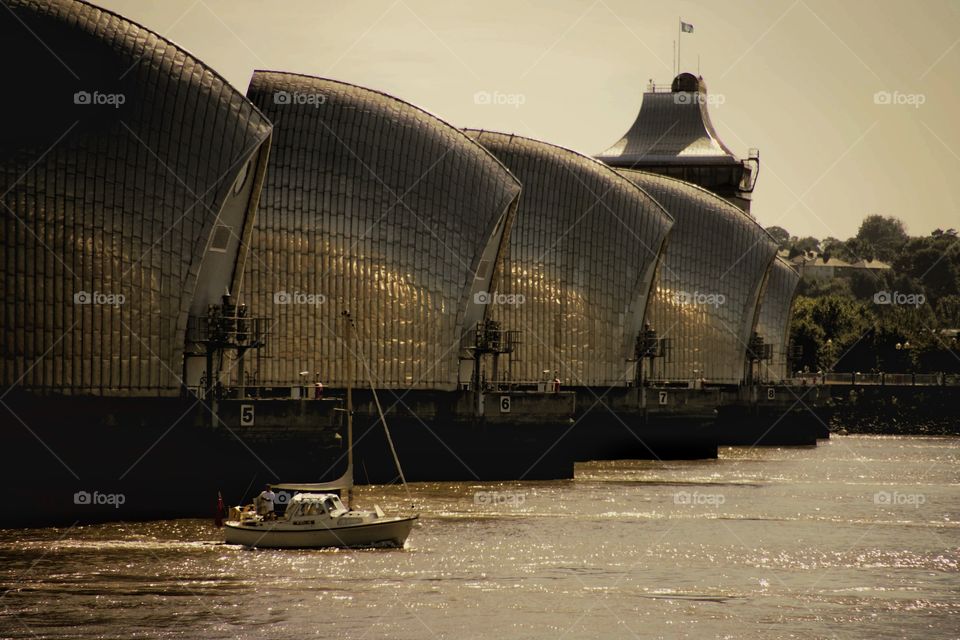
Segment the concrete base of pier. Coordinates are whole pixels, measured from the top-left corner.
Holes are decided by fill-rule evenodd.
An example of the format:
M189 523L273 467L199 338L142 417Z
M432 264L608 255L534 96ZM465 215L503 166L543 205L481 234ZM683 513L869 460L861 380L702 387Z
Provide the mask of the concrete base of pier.
M818 439L829 438L827 409L828 391L820 386L753 385L739 388L718 407L716 427L720 445L745 446L815 446Z
M713 425L716 405L719 397L717 393L685 388L655 388L651 387L601 388L578 387L574 389L577 396L577 413L571 436L576 461L628 459L661 460L677 460L717 458L718 443Z
M6 395L5 444L16 454L2 470L4 487L15 507L0 514L0 526L67 524L74 522L213 516L219 491L228 505L251 499L267 482L325 482L339 477L347 467L347 435L343 397L290 399L291 389L277 391L283 398L236 398L205 402L192 398L141 398L35 395L15 390ZM816 415L824 401L823 389L794 387L694 388L680 387L577 388L555 392L514 391L488 392L481 398L471 391L380 391L380 401L407 481L543 480L572 478L576 461L627 459L691 459L716 457L718 445L813 445L824 433L826 421ZM367 390L354 390L354 469L357 483L389 483L400 478L372 393ZM122 503L101 496L122 496Z
M480 399L470 391L446 392L424 391L380 391L380 399L399 460L408 481L472 481L565 479L573 477L574 463L570 440L566 437L571 427L576 400L572 393L535 393L518 391L491 393ZM383 425L370 391L354 392L355 477L359 483L381 483L397 481L399 477Z
M219 491L228 504L237 503L259 491L265 483L290 479L314 481L334 478L342 469L332 469L329 477L321 477L326 468L319 461L335 461L342 445L333 411L340 401L311 402L310 411L302 411L299 401L258 401L253 424L239 425L240 403L222 402L217 408L226 422L210 427L211 407L193 398L115 398L68 396L39 396L13 391L5 397L4 442L10 455L2 470L2 480L10 507L0 514L0 526L63 525L86 522L214 516Z

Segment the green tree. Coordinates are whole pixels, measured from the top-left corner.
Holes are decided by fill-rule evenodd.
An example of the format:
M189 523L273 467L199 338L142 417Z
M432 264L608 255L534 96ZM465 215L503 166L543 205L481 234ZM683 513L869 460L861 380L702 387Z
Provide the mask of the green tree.
M819 252L820 248L820 243L818 239L810 236L798 239L794 244L794 246L802 251L814 251Z
M862 223L855 238L863 242L872 249L874 254L878 259L888 262L892 261L909 238L906 232L904 223L896 217L886 217L879 215L869 215Z
M960 241L952 234L935 232L931 236L912 238L903 246L899 256L893 263L895 270L900 274L906 275L916 280L930 297L932 303L943 296L960 294Z
M820 250L825 260L832 258L836 258L847 261L850 260L849 252L844 241L838 239L831 236L826 238L820 242Z
M891 288L888 280L885 274L862 270L855 270L845 279L849 284L849 289L854 297L865 300L871 300L875 294L881 291L889 291Z
M801 344L804 350L803 363L813 369L825 371L834 370L845 370L844 360L847 353L860 342L873 326L872 312L863 302L836 295L828 295L820 298L797 297L791 322L791 335L797 344Z
M794 363L794 367L799 371L818 372L818 363L821 356L820 352L826 341L823 330L813 319L811 310L815 300L799 295L795 300L791 320L790 334L792 342L800 348L801 353L799 362Z
M861 260L871 261L878 257L877 251L874 245L867 241L856 237L847 240L844 244L844 260L852 263Z
M929 236L908 237L902 222L896 218L874 215L866 218L855 237L845 240L829 237L818 243L815 238L789 237L788 248L792 257L817 248L824 256L851 262L878 259L890 263L893 269L878 272L852 271L847 275L825 280L802 279L799 285L791 322L791 340L803 350L796 368L809 370L915 372L960 372L960 348L956 337L942 330L960 328L960 237L955 229L935 229ZM874 297L880 291L925 295L925 299L919 305L875 304ZM782 240L786 231L777 227L776 237Z
M772 226L765 229L767 231L778 245L779 249L785 249L789 248L790 241L791 237L788 231L782 227L778 226Z
M819 240L811 236L808 236L803 238L791 237L789 242L788 251L788 256L791 258L802 254L806 252L820 252Z
M960 329L960 295L953 294L945 296L939 299L936 304L935 313L938 325L942 328L953 329Z
M798 285L797 294L812 298L819 298L827 296L834 296L848 298L854 297L848 278L835 278L831 279L802 279Z

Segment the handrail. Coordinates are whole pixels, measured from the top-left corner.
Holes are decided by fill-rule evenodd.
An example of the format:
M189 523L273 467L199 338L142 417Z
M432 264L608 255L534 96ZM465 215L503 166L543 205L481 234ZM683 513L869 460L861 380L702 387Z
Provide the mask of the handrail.
M672 93L672 83L662 84L659 85L651 80L647 85L646 92L649 93Z
M788 384L805 384L859 386L960 386L960 375L939 373L891 373L885 372L873 373L862 373L852 372L846 373L830 372L815 374L799 374L785 381Z
M919 387L960 387L960 374L924 373L833 373L801 374L780 380L758 380L753 386L812 386ZM243 385L243 397L238 394L239 386L223 387L218 396L224 399L292 399L315 400L315 384L310 381L302 384L274 385L253 384ZM545 384L547 393L554 393L554 380L526 380L522 381L488 381L484 392L489 393L532 392L543 393L540 386ZM682 387L694 389L715 386L729 386L733 384L704 380L669 379L649 379L644 381L647 387ZM320 399L340 398L342 390L325 388ZM198 398L203 398L205 391L202 386L189 388ZM568 391L570 386L561 384L561 391ZM299 395L294 396L293 389L300 389Z

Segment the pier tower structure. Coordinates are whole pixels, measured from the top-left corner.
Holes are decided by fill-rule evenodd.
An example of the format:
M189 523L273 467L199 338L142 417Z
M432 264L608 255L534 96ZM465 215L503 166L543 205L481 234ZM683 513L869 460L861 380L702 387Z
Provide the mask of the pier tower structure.
M651 82L643 96L639 113L627 132L613 145L595 157L610 166L656 173L680 179L700 186L724 198L749 213L752 194L759 171L759 152L753 148L745 159L738 158L719 138L710 117L709 109L723 98L709 94L703 78L690 73L679 73L668 87Z

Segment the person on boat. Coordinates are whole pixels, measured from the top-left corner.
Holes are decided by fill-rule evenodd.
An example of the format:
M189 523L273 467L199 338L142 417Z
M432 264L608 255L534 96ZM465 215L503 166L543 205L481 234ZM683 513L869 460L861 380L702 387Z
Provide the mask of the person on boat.
M315 384L315 399L322 399L323 393L323 384L318 380Z
M272 491L271 486L267 484L264 490L258 495L258 514L263 516L268 519L273 519L275 516L275 506L276 494Z

